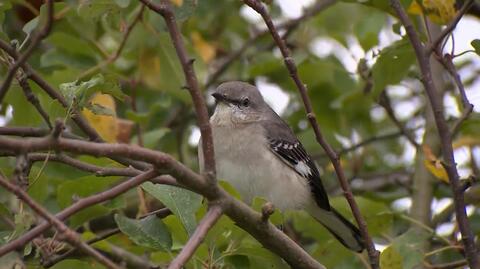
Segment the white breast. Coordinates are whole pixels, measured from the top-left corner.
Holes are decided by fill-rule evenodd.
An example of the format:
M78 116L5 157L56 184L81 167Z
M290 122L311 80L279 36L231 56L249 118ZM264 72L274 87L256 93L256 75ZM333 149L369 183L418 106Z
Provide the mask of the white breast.
M233 185L248 204L255 196L262 197L273 203L276 207L282 210L289 209L299 209L303 208L312 201L308 184L306 179L300 176L270 151L265 137L263 128L258 124L254 123L244 124L233 123L228 117L219 117L218 110L211 119L215 152L217 173L217 178L228 182Z

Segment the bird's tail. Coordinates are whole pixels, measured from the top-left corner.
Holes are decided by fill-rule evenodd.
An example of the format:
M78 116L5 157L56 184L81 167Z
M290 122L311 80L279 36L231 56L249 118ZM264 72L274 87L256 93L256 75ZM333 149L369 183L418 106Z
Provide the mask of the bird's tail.
M358 228L339 213L333 208L329 211L322 209L316 205L309 208L308 212L311 215L325 227L326 227L328 231L338 239L343 245L351 250L358 252L362 252L365 248L365 244Z

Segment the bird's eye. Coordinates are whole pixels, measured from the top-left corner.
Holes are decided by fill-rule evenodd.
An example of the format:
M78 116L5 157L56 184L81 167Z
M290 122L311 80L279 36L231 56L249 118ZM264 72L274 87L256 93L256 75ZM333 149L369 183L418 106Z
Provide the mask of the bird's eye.
M242 105L246 107L248 107L250 103L250 100L248 98L244 98L242 101Z

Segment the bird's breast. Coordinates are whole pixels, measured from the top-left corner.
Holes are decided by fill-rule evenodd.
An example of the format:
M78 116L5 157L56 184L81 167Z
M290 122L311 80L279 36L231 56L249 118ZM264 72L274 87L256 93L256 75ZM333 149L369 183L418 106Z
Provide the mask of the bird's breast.
M310 202L311 198L307 180L297 174L288 166L280 160L269 150L264 131L260 125L254 124L250 124L242 126L228 125L217 125L213 124L212 128L216 160L217 175L218 179L227 181L232 184L246 202L250 202L256 196L263 197L274 204L278 209L294 209L303 208L306 203Z

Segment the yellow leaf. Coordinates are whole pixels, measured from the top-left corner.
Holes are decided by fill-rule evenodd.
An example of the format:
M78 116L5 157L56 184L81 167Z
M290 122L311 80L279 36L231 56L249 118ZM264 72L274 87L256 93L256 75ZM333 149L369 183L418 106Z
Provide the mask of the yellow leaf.
M140 52L139 67L139 74L141 79L148 87L153 88L157 88L161 83L161 78L160 74L161 70L160 58L154 54L156 53L148 50Z
M201 57L203 61L207 63L209 62L215 57L216 51L215 47L204 40L200 33L196 32L192 32L191 35L192 40L196 53Z
M170 0L172 3L178 7L182 6L183 4L183 0Z
M426 167L429 172L437 178L446 183L449 183L449 180L448 175L444 167L441 162L433 153L431 149L428 145L424 144L422 147L425 158L424 162L424 166Z
M422 4L425 11L425 15L432 21L438 24L446 24L454 18L456 14L455 4L455 0L423 0ZM422 15L423 13L422 8L419 4L420 0L413 0L408 10L409 14Z
M97 115L93 113L93 112L86 108L81 111L83 115L94 129L98 132L101 138L110 143L115 143L117 138L118 130L117 120L115 110L115 103L114 99L111 95L105 94L97 93L90 98L90 103L99 105L108 109L113 112L113 116L105 115Z
M453 148L456 149L465 146L473 146L480 145L480 138L476 137L468 136L464 136L460 138L453 142Z

